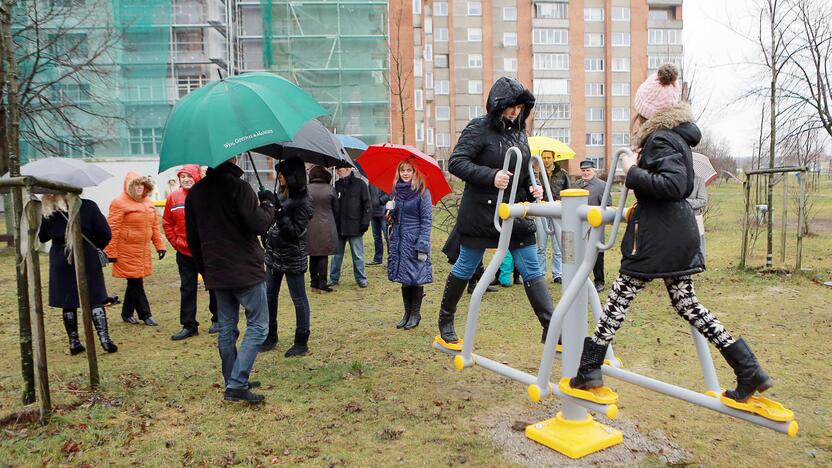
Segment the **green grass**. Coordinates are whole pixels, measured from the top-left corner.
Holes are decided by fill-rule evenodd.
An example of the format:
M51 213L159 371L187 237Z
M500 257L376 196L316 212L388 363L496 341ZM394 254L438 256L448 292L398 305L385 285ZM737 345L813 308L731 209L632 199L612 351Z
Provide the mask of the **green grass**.
M87 393L85 355L69 356L58 309L46 309L46 338L55 415L48 425L22 424L0 430L0 463L14 465L208 465L216 464L395 465L469 464L475 466L504 466L510 463L482 421L507 408L520 414L531 409L523 386L477 367L458 374L447 356L430 348L444 279L450 269L440 251L445 234L433 231L434 284L427 286L421 327L407 333L393 328L401 315L399 286L389 283L382 267L367 267L371 287L365 290L351 282L351 262L346 259L341 285L333 295L309 295L312 308L311 354L305 358L284 359L294 328L294 312L287 291L281 292L278 350L259 355L252 378L262 381L269 402L260 408L222 402L216 338L207 334L207 296L200 294L201 336L181 342L171 342L168 337L178 330L178 277L172 256L154 264L155 272L147 281L147 291L159 328L122 324L117 308L109 312L112 334L121 349L114 355L98 354L103 383L98 393ZM708 270L697 278L697 295L735 335L744 335L778 384L769 395L796 411L801 433L795 439L610 379L608 383L620 393L621 419L637 426L643 434L660 431L690 453L689 463L711 466L807 466L832 464L832 378L826 358L832 354L832 289L823 286L832 269L832 182L826 180L816 200L818 233L805 239L804 273L789 275L737 270L740 241L741 190L737 184L710 187L713 210L708 222ZM663 286L655 283L640 295L616 340L616 351L629 369L693 389L702 389L702 381L687 325L671 311ZM479 353L534 373L540 360L539 328L520 287L516 286L486 297L476 340ZM0 366L0 415L20 409L20 377L13 257L7 252L0 259L0 351L6 358ZM712 350L723 386L732 383L729 367ZM607 282L613 281L620 255L615 250L607 254ZM762 237L748 263L753 267L763 265ZM107 278L111 291L123 294L124 281ZM462 332L468 295L461 301L458 331ZM793 265L794 239L788 245L786 265ZM641 463L657 467L661 462L654 453ZM561 288L550 287L556 299Z

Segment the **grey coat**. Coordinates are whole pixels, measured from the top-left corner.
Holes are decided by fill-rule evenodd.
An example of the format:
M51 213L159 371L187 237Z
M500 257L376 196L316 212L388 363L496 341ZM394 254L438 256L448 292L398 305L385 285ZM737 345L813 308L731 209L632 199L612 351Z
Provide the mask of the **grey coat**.
M576 187L588 190L590 193L588 199L588 205L597 206L601 206L601 201L605 187L605 182L596 176L588 181L581 179L579 179ZM609 206L611 201L607 200L604 206Z
M327 256L336 254L337 239L338 237L334 214L338 207L338 201L336 193L332 186L322 179L311 179L307 187L313 210L313 214L308 226L307 237L307 251L310 256Z

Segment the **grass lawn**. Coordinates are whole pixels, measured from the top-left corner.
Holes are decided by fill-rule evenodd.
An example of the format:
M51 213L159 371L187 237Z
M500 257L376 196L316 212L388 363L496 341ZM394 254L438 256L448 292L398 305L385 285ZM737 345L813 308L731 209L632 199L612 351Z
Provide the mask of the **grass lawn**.
M109 311L112 335L120 352L98 355L103 384L97 393L86 392L86 356L69 356L59 310L46 310L47 347L55 415L48 425L12 424L0 430L0 465L231 465L443 465L504 466L516 463L536 464L530 456L542 450L509 427L529 415L553 416L558 402L535 405L528 401L525 387L477 367L458 374L448 357L430 348L443 285L449 266L440 251L446 235L435 230L433 240L434 283L426 287L422 325L408 333L394 328L402 313L399 286L388 282L383 266L366 267L371 287L360 290L351 279L351 261L345 260L342 283L334 294L309 296L312 309L311 354L302 358L284 359L294 331L294 312L286 287L280 296L278 350L259 355L252 378L263 382L268 403L258 407L223 402L215 335L208 335L207 295L200 294L201 335L181 343L168 338L178 330L178 278L173 254L154 264L155 272L145 283L158 328L124 324L116 307ZM611 379L620 396L620 417L610 424L676 444L683 455L676 463L716 466L805 466L832 465L832 377L826 357L832 355L832 289L821 284L832 279L832 181L826 180L815 200L815 234L805 239L803 267L812 270L794 275L737 270L741 228L741 189L736 183L710 187L712 210L708 220L708 270L696 278L699 297L735 335L744 335L778 385L766 394L794 409L801 427L796 439ZM616 352L631 370L697 390L704 390L688 325L671 311L664 287L653 283L637 300L616 341ZM520 285L486 296L477 339L478 352L535 374L540 359L539 328ZM8 251L0 257L0 351L5 358L0 366L0 416L20 409L21 385L13 256ZM629 449L634 458L610 459L606 463L663 466L662 449ZM613 282L620 256L617 249L606 254L607 284ZM733 384L732 372L712 348L722 385ZM763 265L764 238L757 242L749 266ZM110 290L123 296L124 282L107 277ZM462 333L468 295L461 301L457 329ZM791 234L785 263L793 266L794 240ZM568 458L549 454L548 464L567 463ZM554 298L559 298L560 286L550 285ZM364 244L371 250L369 233Z

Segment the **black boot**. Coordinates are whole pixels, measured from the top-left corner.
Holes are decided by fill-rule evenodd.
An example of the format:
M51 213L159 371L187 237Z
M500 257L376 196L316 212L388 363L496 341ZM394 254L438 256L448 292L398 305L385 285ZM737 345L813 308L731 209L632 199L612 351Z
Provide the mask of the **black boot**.
M570 380L570 386L573 388L586 390L603 386L603 375L601 369L608 345L600 345L594 342L590 336L585 338L579 367L576 376Z
M449 273L445 286L439 313L438 324L441 338L448 343L453 343L459 341L454 329L454 317L458 303L469 281L458 278L451 273Z
M401 289L403 302L404 314L400 322L396 326L397 330L398 329L404 328L408 321L411 313L410 309L410 305L412 300L412 287L403 285Z
M424 294L424 286L411 286L410 307L409 306L410 314L407 324L405 324L404 329L409 330L418 326L421 318L420 311Z
M92 308L92 320L98 334L101 346L107 353L113 353L117 352L118 348L111 340L109 336L108 325L105 310L101 307Z
M269 313L269 319L267 336L263 343L261 344L260 348L260 352L273 350L276 346L278 341L277 332L277 313L276 308L273 315L271 310Z
M755 356L743 338L741 338L720 351L725 359L733 369L737 379L737 388L734 390L727 390L724 396L740 402L746 402L755 392L763 392L774 385L774 380L762 369Z
M306 355L308 351L308 347L307 345L310 332L296 332L293 346L289 348L286 352L284 356L288 358L289 357L300 356Z
M541 338L541 343L545 343L545 340L551 318L554 311L554 307L546 283L545 276L542 276L523 283L526 294L530 304L538 319L543 329L543 334Z
M80 342L78 332L77 311L74 309L63 309L63 321L69 341L69 350L71 355L76 355L85 351L85 349Z

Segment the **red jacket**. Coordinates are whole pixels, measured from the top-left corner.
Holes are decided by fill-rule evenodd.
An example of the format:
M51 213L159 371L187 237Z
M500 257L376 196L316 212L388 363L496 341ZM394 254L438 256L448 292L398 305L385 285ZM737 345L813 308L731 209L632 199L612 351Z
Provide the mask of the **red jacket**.
M191 256L186 239L185 212L185 200L189 190L181 188L170 194L167 198L163 216L163 229L168 240L176 251L184 255ZM177 173L177 177L183 173L190 175L196 183L201 179L199 165L184 165Z

